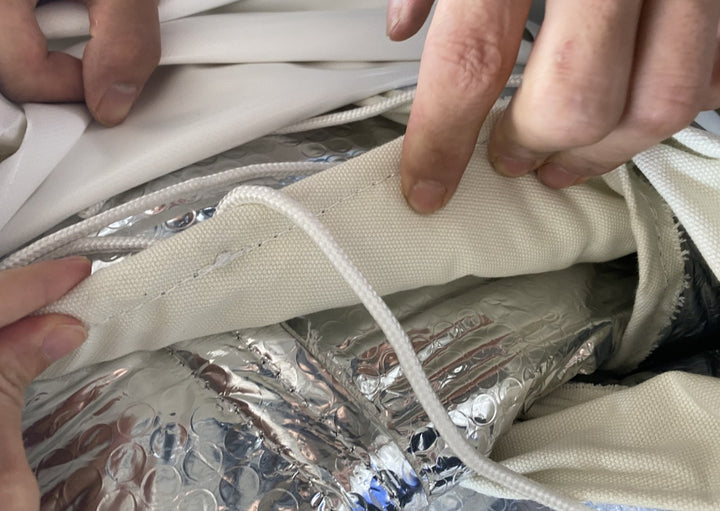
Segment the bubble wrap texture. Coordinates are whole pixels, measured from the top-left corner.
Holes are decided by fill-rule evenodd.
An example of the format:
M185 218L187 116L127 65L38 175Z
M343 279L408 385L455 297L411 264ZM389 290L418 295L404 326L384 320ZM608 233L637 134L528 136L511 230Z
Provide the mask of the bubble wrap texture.
M497 500L456 486L465 474L409 396L389 350L361 308L353 307L295 319L285 327L214 336L177 345L167 350L137 354L64 377L35 384L29 393L24 429L30 459L43 487L43 509L429 509L434 511L469 509L539 511L534 503ZM481 312L468 293L496 283L468 280L394 296L389 300L407 327L457 422L477 446L487 452L516 415L540 395L577 372L592 372L621 333L634 279L626 275L612 281L596 302L578 300L584 307L551 312L556 296L575 296L569 287L558 291L550 301L532 291L526 295L534 300L522 308L522 293L510 293L505 285L497 292L512 298L484 300ZM85 211L85 217L176 182L245 164L289 160L343 161L397 136L402 128L380 118L361 123L290 136L269 136L177 172ZM143 235L157 241L212 217L219 195L183 198L103 229L101 236ZM555 328L575 314L590 314L573 329ZM260 183L279 188L305 176L279 181L269 177ZM95 262L95 269L123 259L121 255ZM596 509L625 511L639 509L597 504ZM515 329L514 334L493 336L504 329ZM542 315L540 323L527 320Z
M443 444L414 400L387 344L362 309L353 308L296 319L289 325L242 331L185 342L162 351L139 353L57 379L35 382L28 393L23 428L28 457L44 493L42 509L144 509L173 510L196 509L398 509L475 509L479 506L502 510L504 503L454 488L466 471ZM450 406L451 415L483 452L488 452L497 435L506 430L524 404L581 371L593 371L622 330L630 303L627 297L635 281L623 268L583 266L562 272L496 281L467 279L436 288L427 288L390 297L389 301L413 339L434 386ZM305 336L297 335L302 325L316 325Z

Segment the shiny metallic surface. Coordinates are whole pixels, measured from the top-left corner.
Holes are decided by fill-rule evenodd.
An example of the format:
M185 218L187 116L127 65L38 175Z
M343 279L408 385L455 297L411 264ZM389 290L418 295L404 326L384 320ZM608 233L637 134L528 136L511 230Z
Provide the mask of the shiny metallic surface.
M373 118L351 124L325 128L295 134L269 135L201 161L121 194L78 214L75 221L107 210L136 198L193 178L214 174L231 169L261 163L300 161L307 161L341 163L397 138L405 131L403 126L383 118ZM179 199L167 204L160 204L141 213L113 223L96 234L100 237L127 236L136 236L155 241L164 239L212 217L221 199L230 189L214 190ZM272 176L235 183L233 187L242 184L260 185L281 188L308 176L303 174L294 176L276 177ZM120 260L121 253L108 257L94 257L97 261L95 269Z
M318 313L280 325L190 341L153 353L139 353L55 380L35 382L28 393L23 428L28 457L43 490L43 509L218 509L460 509L475 509L482 497L456 487L465 470L440 439L417 404L384 337L360 307ZM451 416L481 451L488 452L494 440L536 396L580 372L593 370L623 329L633 278L618 269L585 265L564 272L491 281L468 278L442 286L401 293L387 299L410 335L438 394L448 403Z
M467 472L438 436L415 400L389 345L361 306L317 313L278 325L188 341L160 351L138 353L52 380L36 381L28 391L23 426L27 455L41 487L43 510L323 510L542 510L535 503L498 500L475 493L457 484ZM494 280L467 278L441 286L407 291L386 298L409 335L429 377L458 427L480 451L489 453L495 440L534 400L575 375L594 372L622 333L631 307L636 280L633 263L585 265L550 274ZM343 161L399 136L404 128L385 119L376 119L294 135L272 135L185 168L98 205L83 214L95 214L169 185L239 166L268 161ZM226 189L162 204L102 229L97 236L137 236L160 240L210 218ZM269 177L251 182L279 188L306 176ZM121 260L124 254L94 259L94 269Z
M428 288L392 296L388 301L408 334L437 394L447 405L451 419L481 452L489 454L496 438L509 428L518 415L539 397L578 374L594 372L618 340L628 318L635 281L632 272L613 266L581 265L561 272L488 281L467 278L439 288ZM303 343L359 401L367 400L369 412L380 420L403 450L431 494L453 484L465 474L465 470L428 421L403 375L393 351L364 308L358 306L346 309L326 311L288 322Z

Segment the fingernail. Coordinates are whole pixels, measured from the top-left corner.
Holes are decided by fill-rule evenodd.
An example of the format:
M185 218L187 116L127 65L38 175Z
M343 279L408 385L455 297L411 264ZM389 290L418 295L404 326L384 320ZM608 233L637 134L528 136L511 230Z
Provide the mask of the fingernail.
M491 163L498 173L508 177L519 177L532 171L535 166L535 161L533 160L520 159L503 156L497 156Z
M86 329L80 325L61 325L52 330L48 333L43 341L42 350L44 354L50 362L54 362L62 358L75 349L84 342L88 334Z
M444 204L447 188L441 183L431 180L419 180L410 189L407 199L410 205L416 212L426 214L432 213L441 208Z
M90 260L86 257L82 256L68 256L60 259L60 261L63 261L64 263L79 264L87 265L90 264Z
M545 164L538 169L538 176L542 183L552 188L565 188L582 182L583 178L574 173L570 172L560 165L556 163L551 162Z
M402 17L403 0L388 0L388 14L386 24L386 32L387 36L392 38L395 29L400 22Z
M115 83L105 93L98 106L96 114L99 121L108 126L113 126L123 121L127 116L137 96L138 92L137 86L131 84Z

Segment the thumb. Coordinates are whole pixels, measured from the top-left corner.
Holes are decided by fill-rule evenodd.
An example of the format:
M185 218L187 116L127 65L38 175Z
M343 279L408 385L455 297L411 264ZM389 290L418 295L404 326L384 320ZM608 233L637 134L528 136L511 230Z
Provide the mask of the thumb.
M46 369L51 363L67 354L81 344L87 336L85 328L75 319L60 314L25 318L0 329L0 454L0 501L6 511L20 511L37 510L39 506L39 491L33 474L27 462L23 445L21 422L25 390L32 380Z
M160 33L157 0L83 0L88 6L90 20L91 36L83 56L83 78L86 103L94 118L106 126L115 126L125 119L143 87L160 60Z

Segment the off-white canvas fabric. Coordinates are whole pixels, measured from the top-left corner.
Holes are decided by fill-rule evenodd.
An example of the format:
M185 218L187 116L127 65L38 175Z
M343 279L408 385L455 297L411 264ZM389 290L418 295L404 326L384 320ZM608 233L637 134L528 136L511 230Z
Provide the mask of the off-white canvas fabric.
M638 251L639 284L630 324L605 366L611 369L630 369L647 356L676 313L684 287L683 258L675 215L717 276L720 272L720 144L717 138L688 129L673 141L650 149L608 175L568 190L550 191L531 176L511 181L495 174L486 160L486 138L502 104L489 117L457 195L441 213L428 217L414 215L401 197L399 186L400 140L287 188L286 192L316 212L380 294L449 281L468 274L497 277L557 270L577 263L609 260ZM0 232L0 253L7 253L68 215L118 191L294 121L386 88L413 83L418 64L389 64L384 75L359 78L361 71L333 75L329 69L298 65L292 86L283 89L290 63L241 66L168 68L159 72L144 101L124 126L109 132L92 127L83 108L60 106L60 122L46 122L50 109L30 107L3 126L2 146L13 149L22 133L26 147L2 162L0 183L24 183L0 207L17 214ZM53 376L128 353L240 328L270 324L308 312L355 303L356 299L313 244L287 220L260 206L223 207L214 218L96 274L48 310L76 315L90 327L90 340L76 352L51 367L44 376ZM672 373L631 390L566 387L543 402L532 420L515 427L494 453L508 465L578 498L672 509L711 509L719 507L713 460L718 460L717 381ZM52 3L40 9L43 29L57 36L83 33L84 12L77 5ZM229 6L225 11L356 7L359 2L252 0ZM163 21L197 12L197 1L169 0L160 3ZM174 51L188 59L195 47L181 46L181 36ZM48 136L58 150L49 155L46 140L36 135ZM557 400L569 401L573 406L555 407ZM194 21L175 24L194 30ZM215 7L229 3L219 0L205 5ZM73 141L62 147L54 143L60 139ZM279 98L275 111L264 108ZM67 200L57 202L59 189ZM192 93L194 103L182 100Z
M426 285L444 283L467 274L496 277L556 270L578 263L610 260L637 251L639 263L639 285L630 324L606 365L612 368L631 368L653 349L660 333L670 325L685 286L681 242L673 211L644 177L629 164L608 175L569 190L557 191L544 187L532 176L510 181L492 172L486 157L486 138L504 103L494 109L482 131L474 155L455 198L441 213L427 217L414 214L401 197L398 174L401 139L284 189L288 195L304 203L319 216L371 283L383 294ZM50 368L44 376L53 376L137 350L158 348L178 341L241 328L271 324L303 313L351 304L358 301L309 239L286 219L258 205L221 206L214 218L120 263L99 271L47 311L76 315L90 327L90 340L77 351ZM691 452L681 447L674 452L648 456L662 467L655 471L634 459L629 446L642 445L636 433L644 430L644 408L630 400L627 406L622 401L609 411L591 401L575 423L581 433L566 435L542 450L534 443L534 429L527 429L527 441L520 454L504 455L497 450L500 459L520 457L525 465L516 467L534 477L550 459L550 471L561 479L537 479L579 498L638 505L692 503L675 509L709 509L715 497L703 484L708 462L702 458L695 466ZM707 174L716 171L718 160L674 142L648 150L637 160L654 164L643 169L651 181L667 173L685 173L699 158ZM687 407L681 409L687 423L698 411L692 403L702 402L713 382L693 386L675 378L665 383ZM594 474L584 473L588 457L602 454L625 484L616 486L613 478L594 483ZM613 428L600 445L581 428L605 430L610 416L635 428ZM671 475L683 478L674 488L679 496L652 497ZM696 440L689 436L690 447L710 438L711 420ZM675 439L660 430L650 430L660 444ZM659 402L648 401L650 410L663 410ZM684 217L695 227L699 225L692 215ZM710 221L713 205L705 203ZM715 245L697 245L704 251Z
M484 277L499 277L556 270L581 262L607 261L638 250L642 253L640 290L637 310L630 325L632 351L647 354L655 341L654 335L668 325L683 284L679 239L670 210L640 176L623 166L613 176L567 190L555 191L542 186L532 175L515 181L494 174L486 159L486 136L503 105L496 107L481 134L476 152L456 196L441 213L430 216L415 215L400 194L398 173L401 139L352 161L286 188L286 192L318 214L371 283L383 294L421 286L444 283L468 274ZM101 270L48 310L79 316L90 328L90 340L79 350L48 370L46 377L140 349L154 349L182 340L219 332L274 323L303 313L351 304L357 300L312 243L287 220L261 206L245 205L221 209L213 219L114 266Z
M636 387L594 387L587 385L567 384L539 401L530 411L530 420L516 424L496 444L492 457L518 472L525 474L546 485L586 502L623 504L647 508L682 511L710 511L720 509L720 472L717 467L720 453L720 379L672 371L656 377ZM508 495L506 490L498 491L479 478L464 483L478 491L493 495Z

